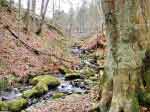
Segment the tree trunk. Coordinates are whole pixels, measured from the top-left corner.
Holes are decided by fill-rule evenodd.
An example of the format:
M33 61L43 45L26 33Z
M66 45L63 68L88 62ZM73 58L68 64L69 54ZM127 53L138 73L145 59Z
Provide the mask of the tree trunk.
M25 30L27 33L29 31L29 27L30 17L30 6L31 2L30 4L31 0L28 0L27 3L27 10L25 15L25 19L26 23Z
M100 108L101 112L139 112L139 100L137 96L140 91L144 91L143 81L141 73L143 65L143 61L145 57L145 53L147 49L148 51L148 46L150 46L150 32L148 22L147 20L150 20L150 10L149 5L150 1L148 0L102 0L102 6L105 17L105 21L106 29L108 40L108 46L107 61L105 67L105 73L103 76L102 92L101 93Z
M11 0L9 0L9 10L11 13L12 5L13 1Z
M55 15L55 0L53 0L53 9L52 7L53 19Z
M46 0L46 4L44 1L45 0L42 1L41 12L41 18L42 18L40 23L39 28L36 33L39 34L41 33L43 24L44 24L45 17L47 10L49 2L49 0ZM45 4L45 5L44 6L44 4Z
M32 27L34 32L36 25L36 17L35 19L36 13L36 0L32 0L32 18L33 20L32 24L33 26Z

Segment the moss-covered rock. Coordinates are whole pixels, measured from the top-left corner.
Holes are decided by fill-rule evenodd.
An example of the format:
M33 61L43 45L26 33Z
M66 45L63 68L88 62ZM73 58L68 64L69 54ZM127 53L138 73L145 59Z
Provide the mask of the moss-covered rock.
M18 112L24 108L28 103L29 102L25 99L23 98L20 98L10 101L7 102L8 106L8 110L12 112Z
M81 73L82 74L86 77L88 78L92 76L95 76L96 73L94 69L93 71L93 69L88 67L85 67L80 71Z
M33 94L37 95L40 95L45 93L48 92L48 87L45 83L41 82L39 82L36 86L32 88L32 91L36 93Z
M35 85L39 83L39 82L49 86L50 87L55 87L59 85L60 83L58 79L52 76L48 75L40 75L42 76L38 76L32 79L31 82L34 86Z
M65 77L66 80L71 80L78 79L82 78L80 74L76 73L72 73L70 74L66 74Z
M6 102L0 101L0 111L7 111L8 110L8 106Z
M38 76L32 79L31 83L34 85L36 85L31 89L23 92L23 97L26 98L36 97L41 95L47 92L48 92L48 87L55 87L59 85L60 83L56 78L48 75L43 75L45 76Z
M39 96L47 92L48 92L48 86L45 84L41 82L40 82L31 89L23 92L23 96L22 94L23 97L29 99L27 98L35 97Z
M22 96L25 98L30 98L35 96L37 92L37 90L36 89L32 89L30 90L24 91Z
M65 74L73 72L69 69L69 68L62 66L59 68L60 73Z
M52 98L55 99L57 99L62 97L66 94L62 93L55 93Z

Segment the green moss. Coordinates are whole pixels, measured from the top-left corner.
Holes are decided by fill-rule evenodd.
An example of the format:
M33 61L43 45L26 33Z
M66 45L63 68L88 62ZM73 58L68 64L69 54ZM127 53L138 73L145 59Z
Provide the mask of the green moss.
M37 90L33 89L25 91L24 90L23 95L24 98L29 98L34 97L37 92Z
M59 85L60 83L58 79L52 76L48 75L40 75L42 76L38 76L32 79L31 83L34 85L35 85L40 82L51 87L55 87Z
M52 98L55 99L57 99L62 97L66 94L62 93L55 93Z
M146 86L149 87L150 87L150 70L148 71L146 71L144 75L144 79L146 83Z
M48 92L48 87L45 83L41 82L39 82L36 86L32 88L32 91L36 91L35 92L36 95L40 95L45 93Z
M63 66L59 68L59 71L63 74L71 73L72 71L68 68Z
M44 75L42 76L38 76L32 79L31 82L34 86L35 85L31 90L24 91L23 93L23 97L26 98L36 97L41 95L47 92L48 92L48 87L55 87L59 85L60 83L58 79L54 77L48 75Z
M22 96L25 98L27 98L27 99L32 97L36 97L41 95L47 92L48 92L48 85L44 84L43 82L39 82L38 84L34 86L31 90L24 91Z
M141 105L150 106L150 93L148 92L139 92L138 94L138 98Z
M132 97L132 112L138 112L140 108L139 106L139 102L136 96Z
M8 110L8 106L6 102L0 101L0 111L7 111Z
M81 71L81 75L82 73L84 75L88 78L95 75L96 74L94 70L88 67L86 67Z
M28 101L26 99L22 98L20 98L10 101L7 102L8 106L8 110L12 112L19 112L21 110L27 105Z

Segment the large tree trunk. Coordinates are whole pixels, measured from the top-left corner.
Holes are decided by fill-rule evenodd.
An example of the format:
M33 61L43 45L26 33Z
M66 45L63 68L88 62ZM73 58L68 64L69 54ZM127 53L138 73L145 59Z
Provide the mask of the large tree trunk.
M139 112L139 105L138 94L140 91L144 91L143 81L141 73L143 66L143 61L145 57L145 51L150 52L148 50L148 46L150 46L150 32L148 23L150 19L150 10L149 6L150 2L149 0L101 0L102 2L102 6L105 17L106 30L108 39L108 47L107 60L105 68L105 73L103 76L103 82L101 95L100 108L101 112Z

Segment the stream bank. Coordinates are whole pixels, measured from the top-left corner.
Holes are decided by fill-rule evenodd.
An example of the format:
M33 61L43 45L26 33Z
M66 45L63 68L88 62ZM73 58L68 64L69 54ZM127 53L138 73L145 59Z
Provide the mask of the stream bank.
M75 48L76 50L73 49L74 53L80 58L81 62L80 64L74 72L67 72L70 70L64 70L67 68L60 70L60 73L54 74L47 74L43 73L43 75L37 75L33 76L28 79L26 84L22 84L21 86L9 89L5 89L7 90L1 92L0 97L2 102L0 102L0 108L2 111L19 112L22 110L24 110L28 112L33 112L31 111L35 106L35 108L48 102L54 102L58 99L66 101L66 98L71 98L71 96L74 100L74 95L78 97L79 97L80 100L85 99L85 95L88 99L89 97L90 91L92 87L98 83L99 71L100 70L97 64L96 65L96 61L95 57L91 56L88 57L86 53L83 53L83 51L79 49ZM10 107L9 104L11 104L11 103L15 104L13 106L15 107Z

